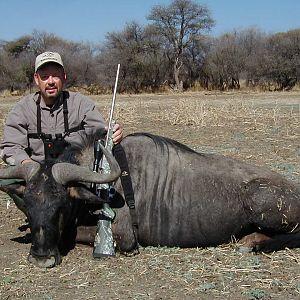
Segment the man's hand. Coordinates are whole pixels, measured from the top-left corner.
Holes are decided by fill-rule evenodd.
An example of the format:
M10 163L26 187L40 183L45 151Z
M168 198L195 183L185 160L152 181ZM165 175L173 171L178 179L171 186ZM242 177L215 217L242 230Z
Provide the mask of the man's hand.
M26 159L22 161L21 164L31 163L33 161L30 159Z
M119 124L115 124L113 130L113 136L112 134L113 143L116 144L120 143L123 138L123 129Z

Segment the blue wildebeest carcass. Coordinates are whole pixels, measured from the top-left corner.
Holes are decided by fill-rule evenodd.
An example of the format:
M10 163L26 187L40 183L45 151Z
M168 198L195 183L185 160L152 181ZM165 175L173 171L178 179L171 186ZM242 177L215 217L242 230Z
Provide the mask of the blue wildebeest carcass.
M282 249L286 247L298 247L300 243L298 226L300 221L300 187L273 171L219 155L198 153L173 140L153 135L136 133L128 136L121 143L126 153L135 199L135 209L138 226L138 243L143 246L159 246L200 247L213 246L229 242L234 235L237 239L247 236L244 247L258 251L270 251ZM127 253L136 249L137 243L132 224L130 209L123 203L124 192L119 178L114 186L116 191L112 204L116 202L116 217L113 224L113 232L117 247L122 252ZM56 202L55 206L69 205L70 201L62 200L53 190L69 190L68 199L72 194L77 198L86 198L82 181L87 181L85 177L69 178L71 165L63 166L56 164L54 171L46 176L53 177L49 184L53 186L39 191L44 201ZM49 218L42 221L44 226L49 228L41 233L32 226L33 242L36 234L39 241L39 247L45 247L41 253L45 253L58 243L58 232L51 240L51 247L45 241L50 238L45 235L59 228L60 219L58 217L51 219L46 213L42 217L40 213L29 218L29 222L35 223L34 218ZM29 171L24 197L24 204L37 188L31 184L34 178ZM44 185L43 175L39 175L40 180ZM68 206L63 214L69 215ZM78 163L83 164L81 156ZM35 179L34 184L40 184ZM52 191L50 196L48 190Z

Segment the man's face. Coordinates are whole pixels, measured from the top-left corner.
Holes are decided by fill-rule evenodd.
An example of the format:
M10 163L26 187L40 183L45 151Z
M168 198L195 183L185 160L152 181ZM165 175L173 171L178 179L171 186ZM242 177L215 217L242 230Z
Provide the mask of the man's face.
M43 98L46 104L53 104L62 91L64 84L66 80L66 75L62 67L55 63L48 63L43 66L39 69L37 71L34 75L35 83L39 88L41 92Z

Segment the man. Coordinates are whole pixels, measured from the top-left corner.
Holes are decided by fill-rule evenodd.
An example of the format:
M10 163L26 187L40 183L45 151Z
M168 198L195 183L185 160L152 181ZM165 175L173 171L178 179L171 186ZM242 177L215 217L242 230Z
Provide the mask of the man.
M67 92L63 90L67 77L61 57L58 53L52 52L46 52L36 56L34 79L39 91L33 94L24 97L20 100L9 114L4 129L4 137L3 141L0 145L1 153L1 158L7 163L11 165L16 165L34 160L40 162L45 159L44 146L42 138L43 134L49 134L54 138L56 134L63 134L66 143L80 147L83 144L85 135L90 135L101 129L105 129L105 123L101 115L92 100L78 93ZM123 134L122 128L116 123L113 132L113 142L118 143L122 140Z
M49 159L56 158L64 149L68 145L79 147L83 147L86 136L105 131L106 127L104 120L91 99L79 93L74 93L63 90L67 77L61 57L57 52L44 52L36 57L34 79L39 91L33 94L23 97L15 106L9 114L4 129L4 136L3 141L0 145L1 153L1 157L8 165L17 165L29 163L33 160L39 162ZM110 221L114 218L114 212L106 205L100 214L99 224L100 235L108 239L101 239L105 249L110 247L108 243L113 243L111 233L111 222L107 222L107 214ZM123 137L123 130L120 125L116 124L113 129L112 139L115 144L120 142ZM43 145L49 140L54 141L53 145L58 145L49 150ZM3 185L12 184L18 180L2 180L0 184ZM95 253L94 249L94 257L108 256L101 253ZM102 218L106 222L101 222Z

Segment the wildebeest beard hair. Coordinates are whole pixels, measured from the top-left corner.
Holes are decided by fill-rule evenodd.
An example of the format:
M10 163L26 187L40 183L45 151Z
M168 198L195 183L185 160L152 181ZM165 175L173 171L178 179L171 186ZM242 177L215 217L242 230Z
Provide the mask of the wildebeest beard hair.
M58 222L60 215L64 216L62 221L61 228L63 228L61 239L64 239L64 232L70 229L69 226L65 227L66 224L74 224L75 218L77 211L77 206L72 204L69 198L68 199L67 187L56 183L51 173L51 169L55 162L56 161L48 161L41 164L40 171L27 183L27 187L24 196L24 201L26 206L26 210L29 223L32 232L35 232L34 228L40 227L47 231L47 239L52 240L57 238L60 228L54 227ZM63 247L59 244L59 248L63 251ZM66 248L70 248L69 244ZM45 223L47 219L47 224ZM69 232L70 236L71 232Z

